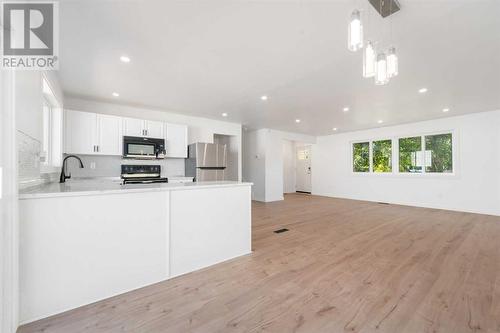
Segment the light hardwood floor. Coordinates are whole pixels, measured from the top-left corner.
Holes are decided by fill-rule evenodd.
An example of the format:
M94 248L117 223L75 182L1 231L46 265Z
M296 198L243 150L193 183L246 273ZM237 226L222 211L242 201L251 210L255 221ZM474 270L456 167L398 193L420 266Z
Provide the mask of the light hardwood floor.
M19 332L204 332L451 332L500 332L500 217L303 195L287 195L284 202L253 204L253 254L96 303L21 327ZM273 230L288 227L288 232L276 235Z

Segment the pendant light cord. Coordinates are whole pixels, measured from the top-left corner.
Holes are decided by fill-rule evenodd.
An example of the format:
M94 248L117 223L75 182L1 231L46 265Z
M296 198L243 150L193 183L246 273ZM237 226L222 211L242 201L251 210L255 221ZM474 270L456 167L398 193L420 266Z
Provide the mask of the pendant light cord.
M393 1L395 0L390 0L390 11L389 15L391 15L390 22L390 43L393 44L394 44L393 35L393 24L392 9Z

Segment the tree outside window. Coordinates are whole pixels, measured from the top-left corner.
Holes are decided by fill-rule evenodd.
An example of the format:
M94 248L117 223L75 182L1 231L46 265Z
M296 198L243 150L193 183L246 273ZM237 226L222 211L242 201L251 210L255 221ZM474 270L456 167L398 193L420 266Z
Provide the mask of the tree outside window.
M453 173L453 163L452 140L452 133L446 134L433 135L425 136L426 162L426 172L433 173Z
M420 136L416 137L399 138L399 172L406 173L421 173L422 171L423 158L422 153L422 141Z
M373 141L372 146L372 152L373 172L392 172L392 140L381 140L379 141Z
M370 146L369 142L365 142L361 143L353 143L353 172L370 172L370 156L369 149L370 151Z

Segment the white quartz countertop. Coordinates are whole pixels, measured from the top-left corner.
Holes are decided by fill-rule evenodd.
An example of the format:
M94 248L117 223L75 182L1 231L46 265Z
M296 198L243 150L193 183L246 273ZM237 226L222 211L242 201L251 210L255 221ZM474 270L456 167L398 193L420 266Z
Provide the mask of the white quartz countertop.
M20 190L19 195L19 199L30 199L89 195L112 194L135 192L166 191L183 190L243 186L250 186L254 184L246 182L226 181L198 182L180 183L131 184L121 185L119 180L103 179L101 180L69 180L65 183L49 183Z

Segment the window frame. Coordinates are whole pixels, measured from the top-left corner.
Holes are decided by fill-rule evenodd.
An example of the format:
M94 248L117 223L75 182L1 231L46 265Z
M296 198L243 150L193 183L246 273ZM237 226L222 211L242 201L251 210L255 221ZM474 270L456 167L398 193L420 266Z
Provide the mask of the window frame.
M386 138L374 139L370 141L370 173L377 174L393 174L394 172L394 138L387 137L389 138ZM377 142L375 141L391 141L391 158L390 156L391 163L391 171L389 172L375 172L373 169L373 142Z
M358 141L354 141L350 142L350 157L351 155L350 161L351 169L350 167L351 173L358 175L362 175L371 174L372 172L372 160L371 162L372 156L372 144L370 140L360 140ZM355 171L354 170L354 144L363 143L367 143L368 141L369 147L369 169L367 172Z
M455 129L451 130L445 130L422 132L414 132L404 133L390 137L384 136L377 137L361 140L353 140L349 142L350 149L350 171L352 175L364 177L368 176L385 177L424 177L428 178L459 177L459 131ZM407 173L399 171L399 139L411 137L420 137L422 144L422 151L425 159L425 136L441 135L445 134L451 134L452 138L452 159L453 171L449 173L431 172L427 172L424 164L421 173ZM373 172L373 141L383 141L385 140L391 140L391 150L392 172ZM358 172L354 171L354 162L353 164L354 152L353 145L356 143L365 143L369 142L369 152L370 164L368 172Z
M55 91L49 79L45 73L42 73L40 81L42 93L42 119L44 123L45 121L43 113L43 109L46 104L49 108L48 122L49 126L48 133L48 149L46 158L46 162L40 162L40 172L43 174L59 172L60 170L60 163L56 163L53 159L54 152L56 143L58 146L58 150L62 155L63 139L63 130L64 120L63 103L59 100L54 92ZM54 124L54 114L56 111L60 113L60 127L58 135L60 139L58 143L54 142L55 129L53 128ZM51 91L47 93L44 88L45 83ZM43 148L43 141L41 145Z

